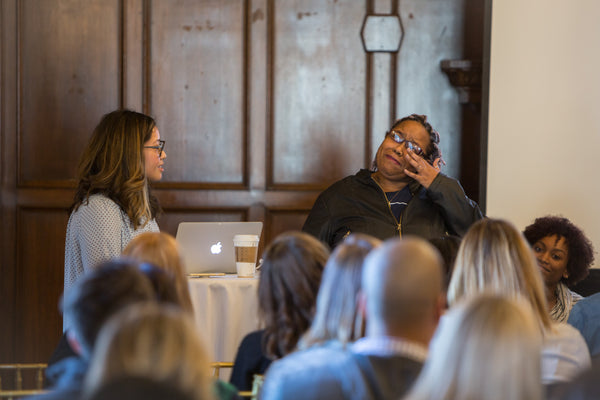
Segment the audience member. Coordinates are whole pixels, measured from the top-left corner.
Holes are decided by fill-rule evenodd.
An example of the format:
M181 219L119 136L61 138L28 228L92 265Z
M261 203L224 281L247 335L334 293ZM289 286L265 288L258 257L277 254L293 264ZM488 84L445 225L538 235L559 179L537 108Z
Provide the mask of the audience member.
M364 169L335 183L319 195L303 227L303 231L312 234L333 248L351 233L365 233L383 240L400 235L417 235L427 239L450 234L462 237L472 223L483 217L477 204L466 196L459 182L441 173L440 168L443 163L439 146L439 135L423 115L412 114L395 122L379 147L371 171Z
M123 255L134 258L142 262L151 264L169 271L173 275L177 294L179 298L179 303L183 309L193 314L193 306L191 300L186 273L178 244L173 236L167 233L161 232L147 232L139 235L132 239L123 251Z
M315 316L310 327L298 344L298 348L303 349L330 341L335 341L343 346L364 336L364 321L358 311L358 298L364 259L372 249L380 245L381 241L368 235L358 233L351 235L338 245L329 258L325 266L321 283L317 296Z
M536 218L534 222L525 228L524 235L533 249L544 280L548 305L552 319L559 322L566 322L573 305L583 297L569 289L587 276L594 259L594 250L590 241L581 230L566 218L555 216L546 216L541 218Z
M72 326L67 330L66 337L78 356L67 357L46 369L47 378L51 383L50 391L35 398L44 400L57 399L65 400L74 399L79 399L82 392L83 380L88 367L97 336L102 326L108 318L126 306L141 301L149 301L155 299L155 293L149 280L140 270L137 263L130 260L113 260L104 263L78 280L64 296L62 307L64 312L69 312L72 316Z
M405 400L462 400L466 399L489 400L542 400L542 391L540 367L541 335L538 322L529 304L523 301L518 302L498 295L478 295L472 297L464 303L454 307L443 317L431 346L429 356L419 377Z
M407 237L403 239L389 239L381 246L371 251L365 260L362 275L362 290L359 303L360 309L366 319L366 336L349 345L347 351L340 347L322 346L298 351L274 362L267 372L261 394L264 400L283 399L289 400L300 399L397 399L404 395L416 379L427 356L428 346L444 307L442 262L437 250L423 239Z
M578 329L587 343L590 353L592 357L600 357L600 293L595 294L583 299L575 304L572 309L567 322Z
M488 292L500 294L515 298L523 297L531 304L544 337L542 352L542 382L547 385L570 380L581 371L589 367L590 363L589 351L580 333L570 325L563 323L553 323L548 312L542 276L532 251L522 234L509 222L496 219L484 219L474 224L462 240L457 256L453 273L448 290L448 302L451 307L458 301L483 292Z
M208 356L191 317L178 307L155 303L145 303L130 306L115 315L102 329L98 337L89 371L85 380L85 393L91 394L104 384L123 376L149 378L159 382L169 384L190 395L196 400L212 399Z
M294 350L300 337L309 327L315 311L315 304L324 266L329 256L329 251L325 245L310 235L300 232L288 232L279 235L264 251L258 290L259 313L265 328L248 334L241 342L235 359L230 381L240 390L246 391L251 389L254 374L264 374L271 361L282 357Z

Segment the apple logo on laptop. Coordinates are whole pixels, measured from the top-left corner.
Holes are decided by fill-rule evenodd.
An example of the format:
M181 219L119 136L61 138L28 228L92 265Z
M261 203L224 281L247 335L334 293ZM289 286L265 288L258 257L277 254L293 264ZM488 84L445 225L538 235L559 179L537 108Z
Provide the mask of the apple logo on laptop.
M210 248L210 250L212 254L220 254L222 249L222 245L221 242L217 242L219 243L213 244Z

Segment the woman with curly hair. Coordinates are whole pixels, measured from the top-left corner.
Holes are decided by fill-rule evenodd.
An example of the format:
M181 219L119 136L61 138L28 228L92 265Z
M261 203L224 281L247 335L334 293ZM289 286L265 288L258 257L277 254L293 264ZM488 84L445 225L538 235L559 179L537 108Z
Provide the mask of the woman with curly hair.
M101 262L119 256L130 240L141 232L159 232L155 218L159 210L158 201L150 194L149 181L158 181L162 178L164 161L166 155L159 131L153 118L143 114L127 110L117 110L105 115L95 128L79 164L77 189L71 206L66 235L65 250L64 286L65 293L82 274L94 268ZM64 329L68 328L69 320L67 315L64 322Z
M251 389L254 374L263 374L273 360L281 358L296 349L298 340L311 324L315 311L317 294L320 285L324 267L329 257L329 250L324 244L309 234L298 232L286 232L278 236L265 250L260 275L258 294L259 312L265 329L249 333L242 341L236 356L230 382L242 391Z
M581 230L566 218L555 216L546 216L537 219L524 229L524 235L531 246L535 255L545 283L545 291L551 318L559 322L566 322L573 305L583 297L569 289L589 275L589 269L594 259L594 250L590 241Z

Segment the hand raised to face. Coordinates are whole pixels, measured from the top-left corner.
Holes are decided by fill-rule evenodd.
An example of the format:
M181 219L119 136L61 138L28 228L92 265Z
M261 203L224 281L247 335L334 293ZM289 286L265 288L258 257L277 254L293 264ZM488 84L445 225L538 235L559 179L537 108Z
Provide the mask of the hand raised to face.
M429 164L426 160L416 154L413 150L407 149L404 155L405 159L408 161L412 168L408 169L404 169L404 173L408 176L414 179L427 189L428 189L433 181L440 171L440 158L436 158L433 163L433 165Z

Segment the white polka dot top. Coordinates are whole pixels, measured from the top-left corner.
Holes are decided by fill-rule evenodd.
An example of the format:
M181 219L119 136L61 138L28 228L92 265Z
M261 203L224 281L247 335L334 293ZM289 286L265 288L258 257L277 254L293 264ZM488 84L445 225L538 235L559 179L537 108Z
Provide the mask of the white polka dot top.
M132 225L126 213L112 200L102 194L94 194L89 197L89 203L83 202L76 211L71 213L68 223L66 236L65 251L64 288L65 292L81 275L94 268L100 263L119 256L131 239L143 232L159 232L159 227L154 219L144 226L135 230ZM62 326L65 330L68 324L66 315Z

